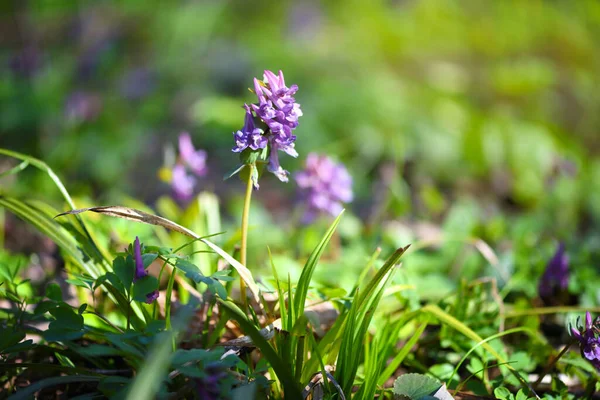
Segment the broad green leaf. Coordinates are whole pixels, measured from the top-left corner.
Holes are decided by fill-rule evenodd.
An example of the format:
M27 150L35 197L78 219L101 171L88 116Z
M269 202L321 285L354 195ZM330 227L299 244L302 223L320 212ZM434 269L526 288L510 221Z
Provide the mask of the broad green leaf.
M436 379L425 375L419 374L411 373L399 376L395 381L393 390L394 394L399 396L403 395L408 397L413 400L418 400L425 396L429 396L435 393L442 385L442 383Z
M132 292L134 300L142 302L146 302L146 296L151 293L158 288L158 280L155 276L148 275L138 280L134 283Z

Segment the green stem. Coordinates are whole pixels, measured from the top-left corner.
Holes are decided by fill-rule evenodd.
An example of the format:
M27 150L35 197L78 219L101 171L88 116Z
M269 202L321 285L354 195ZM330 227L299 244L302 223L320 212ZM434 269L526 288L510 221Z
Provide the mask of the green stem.
M171 274L169 278L166 294L165 305L165 312L166 330L170 330L172 328L171 321L171 300L176 272L176 268L172 268Z
M246 192L244 201L244 205L242 217L241 236L240 263L246 267L247 259L247 243L248 223L253 185L252 178L255 166L254 164L248 164L249 169ZM246 293L246 287L244 281L240 277L240 294L245 312L248 308L248 303Z

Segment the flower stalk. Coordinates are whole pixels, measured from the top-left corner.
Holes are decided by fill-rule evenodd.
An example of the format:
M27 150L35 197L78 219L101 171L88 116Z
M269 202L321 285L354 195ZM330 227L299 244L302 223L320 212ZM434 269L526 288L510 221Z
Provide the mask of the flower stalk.
M240 262L243 265L247 267L247 249L248 227L251 200L253 188L253 178L256 168L255 164L248 164L249 171L248 176L242 216L241 235ZM248 307L246 292L246 287L243 279L240 276L240 294L245 312Z

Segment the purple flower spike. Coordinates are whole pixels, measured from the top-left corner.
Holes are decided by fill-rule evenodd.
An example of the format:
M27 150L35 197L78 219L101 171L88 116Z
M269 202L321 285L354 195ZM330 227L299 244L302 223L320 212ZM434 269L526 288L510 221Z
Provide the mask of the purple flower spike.
M585 327L583 332L574 327L571 327L573 337L579 341L580 350L583 357L587 360L599 370L600 370L600 341L595 332L594 329L591 313L586 312L586 316ZM595 321L598 322L598 317Z
M566 291L568 287L569 277L569 260L568 256L565 252L565 247L563 243L560 243L556 252L551 260L547 264L546 269L539 282L538 291L541 298L548 298L562 291Z
M268 141L267 137L263 135L263 130L255 127L252 113L249 106L245 105L244 107L246 110L244 127L240 130L234 133L234 137L236 145L232 150L234 152L241 152L247 148L254 150L266 148Z
M297 174L295 178L299 188L300 196L306 204L306 212L304 216L304 222L308 223L320 213L324 212L333 216L337 216L343 210L343 203L347 203L353 201L352 184L352 179L345 167L332 161L329 157L312 153L307 156L305 170Z
M193 176L187 174L186 167L181 164L176 164L172 170L171 184L175 197L181 200L189 200L193 195L196 182Z
M144 267L143 260L141 254L141 247L139 237L136 236L134 243L134 255L135 267L134 282L148 275L147 274Z
M136 236L134 243L134 256L135 270L133 282L135 282L147 276L149 276L144 267L143 259L141 253L141 245L138 237ZM159 292L158 289L146 294L146 298L145 302L148 304L152 304L159 296Z
M206 173L206 152L203 150L196 150L194 147L189 133L184 132L179 135L179 148L180 156L183 162L192 172L198 176L204 176Z
M232 151L239 154L248 148L254 151L269 147L268 170L274 174L283 182L287 182L289 173L280 166L278 151L280 150L293 157L298 157L294 143L297 137L291 133L298 125L298 120L303 114L299 104L295 102L294 96L298 89L297 85L286 86L283 71L279 71L278 75L265 69L263 81L254 78L254 91L258 99L258 103L244 106L246 113L244 127L233 134L235 143ZM254 116L258 117L268 129L263 130L255 127ZM242 162L246 163L248 159L242 157ZM261 162L266 161L262 155ZM258 187L256 181L254 187Z

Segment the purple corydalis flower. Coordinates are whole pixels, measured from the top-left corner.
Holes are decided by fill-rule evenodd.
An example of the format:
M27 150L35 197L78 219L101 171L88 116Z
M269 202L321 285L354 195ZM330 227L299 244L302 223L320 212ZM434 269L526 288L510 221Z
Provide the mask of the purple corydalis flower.
M133 278L134 283L138 280L143 278L148 275L145 269L141 252L141 245L138 237L136 236L134 243L134 261L135 265L134 280ZM146 294L146 303L150 304L158 298L159 294L158 289Z
M600 341L594 332L592 317L590 313L586 311L586 320L583 332L574 327L570 327L574 338L578 340L582 356L598 369L600 371ZM598 321L597 317L596 321Z
M179 151L181 159L186 166L195 174L198 176L204 176L206 173L206 152L203 150L196 150L193 145L191 138L188 132L182 132L179 137Z
M193 145L190 134L186 132L182 132L179 137L179 158L177 162L171 169L171 178L170 182L175 197L180 200L184 201L188 200L193 196L195 187L197 182L194 176L204 176L207 172L206 161L207 155L204 150L196 150Z
M563 243L559 243L558 248L553 257L547 264L546 269L539 282L538 291L541 297L550 297L557 291L565 291L568 287L569 277L568 256L565 252L565 247Z
M234 133L234 139L236 144L232 151L238 153L248 148L255 150L266 148L268 141L267 137L263 135L263 130L255 127L252 113L249 106L245 105L244 107L246 111L245 118L245 122L243 128Z
M296 182L299 188L300 196L305 202L307 209L304 216L304 222L309 222L317 216L317 214L324 212L336 217L343 210L343 203L347 203L353 201L352 184L352 179L345 167L341 164L336 163L327 156L312 153L307 156L304 170L296 175Z
M102 102L100 96L83 91L75 91L68 96L65 103L64 111L67 118L77 121L91 121L95 119L99 116L102 109Z
M193 176L188 174L184 165L180 164L176 164L173 168L171 172L171 186L175 197L181 200L189 200L193 196L196 180Z
M136 236L134 243L134 257L135 267L134 282L148 275L145 270L141 253L141 246L140 242L139 237Z
M246 112L244 128L234 133L235 145L231 151L240 153L249 148L254 151L268 147L268 162L267 169L284 182L288 181L289 172L283 169L280 165L278 151L282 151L293 157L298 157L294 143L297 137L291 133L298 125L298 118L303 115L300 106L295 100L294 96L298 89L297 85L286 86L282 70L276 75L271 71L265 69L263 80L254 79L254 91L258 98L258 103L244 106ZM265 131L256 127L254 123L254 114L269 128ZM258 188L256 181L254 186Z

